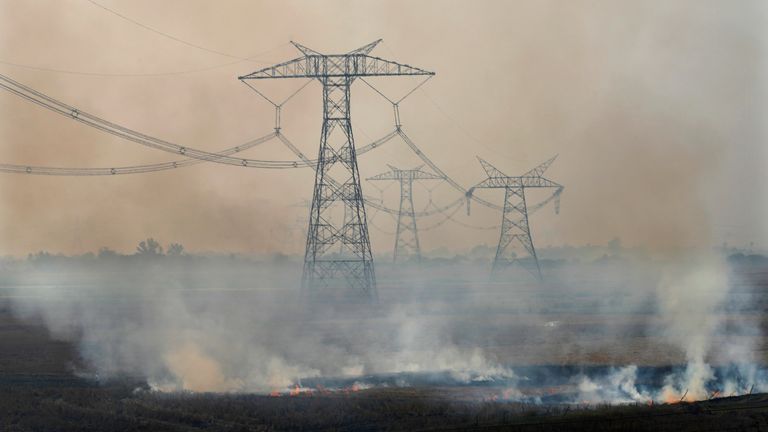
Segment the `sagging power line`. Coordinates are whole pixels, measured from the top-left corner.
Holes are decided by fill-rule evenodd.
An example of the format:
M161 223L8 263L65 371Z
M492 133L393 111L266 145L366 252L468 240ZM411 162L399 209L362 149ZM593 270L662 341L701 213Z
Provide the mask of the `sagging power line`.
M311 168L315 170L315 184L305 254L304 287L312 291L335 280L344 280L351 287L372 300L377 296L371 251L364 205L399 218L395 252L396 258L401 236L410 230L414 235L416 257L421 254L415 222L416 217L442 214L443 219L422 230L434 229L449 221L474 229L492 229L496 227L478 227L456 220L454 216L463 203L473 200L489 208L503 210L502 239L510 206L508 198L502 207L475 196L446 174L428 157L404 131L399 117L399 104L433 76L432 72L368 55L380 40L345 54L324 55L298 44L294 44L305 56L240 77L241 80L277 78L308 78L307 82L281 102L275 102L249 84L254 91L275 107L274 132L236 146L213 152L196 149L153 137L85 112L0 74L0 88L54 112L99 130L144 146L185 156L178 160L153 164L95 168L52 167L6 164L0 164L0 172L37 175L66 176L89 176L145 173L179 168L205 162L266 169ZM423 211L414 211L411 190L401 193L400 209L387 208L381 201L363 195L356 157L391 141L396 135L436 173L431 175L444 181L460 194L455 201L439 206L430 201ZM401 75L427 76L424 80L396 101L386 96L368 82L364 82L392 104L395 121L394 130L365 146L355 149L349 112L350 86L356 78ZM284 104L316 79L323 85L324 116L319 155L317 160L310 159L281 132L280 114ZM282 161L236 158L231 156L276 138L300 158L293 161ZM527 209L529 214L555 200L557 208L563 187L559 186L553 195ZM341 219L335 222L330 208L336 205L343 210ZM338 254L329 253L333 244L341 245ZM413 224L402 223L409 217ZM403 198L407 206L403 213ZM409 170L396 170L402 174ZM341 181L333 177L341 175Z

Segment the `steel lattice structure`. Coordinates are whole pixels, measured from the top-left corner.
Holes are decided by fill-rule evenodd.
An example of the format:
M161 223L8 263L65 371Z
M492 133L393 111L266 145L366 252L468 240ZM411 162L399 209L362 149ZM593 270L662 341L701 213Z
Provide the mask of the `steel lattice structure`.
M443 176L430 173L421 170L422 166L404 171L388 164L390 171L366 179L370 181L395 180L400 183L400 203L397 221L397 226L393 256L393 262L397 262L399 258L413 257L419 262L421 258L421 254L416 217L413 201L413 184L415 180L444 180Z
M484 160L478 158L488 177L467 192L469 198L475 188L505 189L505 196L500 237L492 268L492 274L497 275L500 271L517 263L532 273L540 280L542 279L540 266L531 234L526 201L525 190L531 188L555 188L557 192L553 195L555 202L555 211L559 213L559 198L564 186L542 177L544 173L556 158L555 156L520 176L508 176ZM521 248L528 256L516 254L513 250Z
M357 160L350 115L350 85L359 77L415 75L435 75L432 72L368 55L382 40L378 40L345 54L325 55L296 43L291 42L304 56L239 77L244 80L287 78L311 78L319 80L323 87L323 120L305 254L302 285L306 293L312 294L343 279L349 287L373 300L377 299L375 274Z

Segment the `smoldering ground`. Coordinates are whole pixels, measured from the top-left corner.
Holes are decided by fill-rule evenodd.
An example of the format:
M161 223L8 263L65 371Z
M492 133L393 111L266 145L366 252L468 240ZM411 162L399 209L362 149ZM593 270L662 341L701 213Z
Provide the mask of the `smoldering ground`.
M546 282L539 286L523 272L511 272L503 282L488 280L487 263L457 259L450 263L431 261L418 266L378 265L380 305L340 299L308 302L299 295L300 261L293 259L258 261L228 257L159 256L153 258L119 257L72 260L36 260L13 264L4 282L6 299L21 318L41 318L55 337L76 343L83 360L72 371L98 379L130 376L144 380L157 391L282 393L301 385L306 391L348 386L479 386L498 392L498 397L516 400L571 402L666 401L704 399L716 392L734 394L768 390L757 349L763 344L751 284L718 259L665 262L639 257L616 257L588 263L545 262Z

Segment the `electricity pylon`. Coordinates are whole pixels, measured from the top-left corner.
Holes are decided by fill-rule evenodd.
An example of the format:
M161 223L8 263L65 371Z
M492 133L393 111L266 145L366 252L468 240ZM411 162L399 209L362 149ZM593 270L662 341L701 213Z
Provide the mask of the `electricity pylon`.
M558 156L555 156L520 176L508 176L484 160L478 158L488 177L488 178L467 191L467 201L468 207L474 188L497 188L505 190L505 196L500 237L492 268L492 274L497 275L500 271L517 263L529 271L540 280L542 279L541 271L531 234L525 195L525 190L531 188L556 188L555 197L556 210L559 209L559 196L563 189L561 185L541 176ZM516 254L513 249L521 247L528 256Z
M419 262L421 258L421 253L412 194L414 180L444 180L443 176L429 173L421 170L423 165L413 169L407 170L402 170L389 165L390 171L366 179L370 181L389 180L397 180L400 184L400 205L398 214L397 225L393 257L393 262L397 262L399 258L403 258L407 256L412 256Z
M309 78L319 80L323 88L323 120L306 245L302 283L305 293L314 294L320 288L329 287L341 278L352 289L375 301L377 296L375 275L350 116L350 86L357 77L416 75L435 75L432 72L368 55L382 40L378 40L345 54L325 55L297 43L291 42L304 56L239 77L240 80L291 78ZM340 252L333 245L341 245Z

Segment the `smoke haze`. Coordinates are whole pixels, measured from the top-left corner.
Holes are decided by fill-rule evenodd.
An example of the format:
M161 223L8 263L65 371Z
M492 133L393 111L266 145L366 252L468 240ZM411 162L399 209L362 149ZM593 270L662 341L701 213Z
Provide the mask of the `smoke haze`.
M379 264L381 304L375 308L358 302L301 302L298 292L297 262L259 262L185 256L91 258L68 262L53 257L6 265L2 295L19 317L41 319L55 338L76 343L83 360L71 366L73 371L99 380L128 376L144 380L156 391L181 391L282 393L294 388L340 388L354 380L354 386L417 386L425 380L433 385L492 385L505 399L542 402L541 390L557 385L563 401L599 403L695 400L708 398L713 391L734 394L768 390L768 383L759 354L763 341L755 320L761 315L751 299L752 282L734 280L727 265L714 256L675 262L654 262L634 257L626 249L607 262L546 264L547 283L537 286L522 272L512 272L504 283L489 282L484 261L430 262L419 268Z
M131 77L50 73L2 64L2 73L88 111L163 139L209 150L232 146L272 130L272 108L234 77L298 55L286 42L294 39L322 52L345 51L383 37L377 55L437 71L437 77L401 104L405 130L437 164L466 186L483 179L474 155L479 155L511 175L522 173L554 154L561 155L548 174L566 187L562 218L540 211L532 225L542 244L600 244L619 236L626 245L668 250L733 243L765 245L764 147L765 81L765 5L760 2L608 2L430 2L292 3L228 2L223 3L111 2L103 4L160 31L221 51L259 59L193 73ZM136 239L148 235L183 242L190 251L301 252L304 242L290 231L307 210L293 205L310 196L312 176L308 169L268 172L207 164L176 171L110 178L37 178L6 175L1 191L2 254L23 255L36 249L79 254L105 245L128 252ZM105 74L148 74L202 69L238 61L176 42L126 21L90 3L70 0L62 2L7 2L0 14L4 31L1 60L33 66ZM173 158L102 134L7 94L1 98L3 163L75 166L106 166L164 161ZM312 84L284 107L283 130L308 156L316 153L320 122L319 87ZM353 116L359 146L392 129L391 106L360 82L354 89ZM495 244L495 231L476 232L449 225L445 229L424 233L422 243L429 249L444 247L462 252L479 243ZM394 141L360 158L363 177L386 171L386 162L406 168L420 163L402 143ZM247 152L247 157L293 160L294 156L275 141ZM400 95L417 82L407 78L373 81L391 96ZM288 94L301 83L258 82L259 88L275 99ZM478 208L472 218L456 215L477 226L498 224L498 213ZM456 200L458 193L442 185L434 191L435 203ZM392 237L373 231L373 250L388 251ZM427 198L425 190L416 189L417 206ZM491 192L482 192L488 200L502 201ZM369 195L377 191L364 183Z
M394 374L394 385L408 385L417 374L447 373L453 383L502 382L508 399L541 400L525 387L548 381L523 368L601 365L610 369L593 375L577 369L558 376L571 386L573 401L641 402L707 398L714 388L731 394L765 389L758 311L749 309L753 282L735 273L716 247L724 244L766 249L765 106L765 2L665 1L297 2L102 2L139 22L191 42L252 60L243 61L193 48L128 22L89 2L69 0L60 2L5 2L0 10L0 68L3 74L94 114L169 141L214 152L271 132L274 112L235 77L298 56L287 42L293 39L321 52L345 52L381 37L385 42L374 54L438 72L436 77L401 104L403 128L440 167L467 187L484 178L476 154L510 175L521 174L557 153L559 158L546 175L566 187L559 217L548 208L532 216L533 235L545 259L546 284L539 286L522 276L492 284L487 277L488 256L472 257L476 246L496 244L498 230L472 230L452 223L422 233L422 247L455 258L402 269L377 260L382 306L299 302L299 272L307 210L299 204L310 197L313 175L310 169L270 171L208 164L145 175L98 178L62 178L4 175L0 187L0 254L19 257L40 249L74 256L106 246L131 255L138 239L150 237L183 243L192 254L179 259L83 258L64 265L31 259L6 262L4 296L18 316L41 318L54 336L77 344L83 361L71 369L98 378L137 376L161 391L282 392L304 380L360 379L360 385L380 385L365 378ZM174 159L85 127L7 94L0 96L2 163L88 167L152 163ZM282 129L308 156L316 153L321 117L319 86L311 85L284 106ZM392 129L391 106L359 82L354 88L352 115L358 148ZM359 158L363 178L384 172L388 163L406 169L421 163L405 145L395 140ZM587 255L557 256L567 245L604 244L616 237L621 244L601 258ZM499 224L499 213L476 205L470 218L460 211L455 218L478 227ZM276 141L245 153L257 159L295 159ZM259 88L278 101L303 84L259 82ZM373 251L389 257L393 236L371 230ZM418 82L370 81L394 98ZM440 185L430 195L437 205L458 199L458 192ZM671 367L654 386L643 382L645 369ZM394 223L383 214L368 213L376 225L392 231ZM396 186L381 193L388 207L397 207ZM430 192L416 189L417 207L423 208ZM501 203L501 195L478 191L486 199ZM364 182L363 189L374 197L379 192ZM60 70L42 71L9 63ZM442 218L419 220L427 227Z

